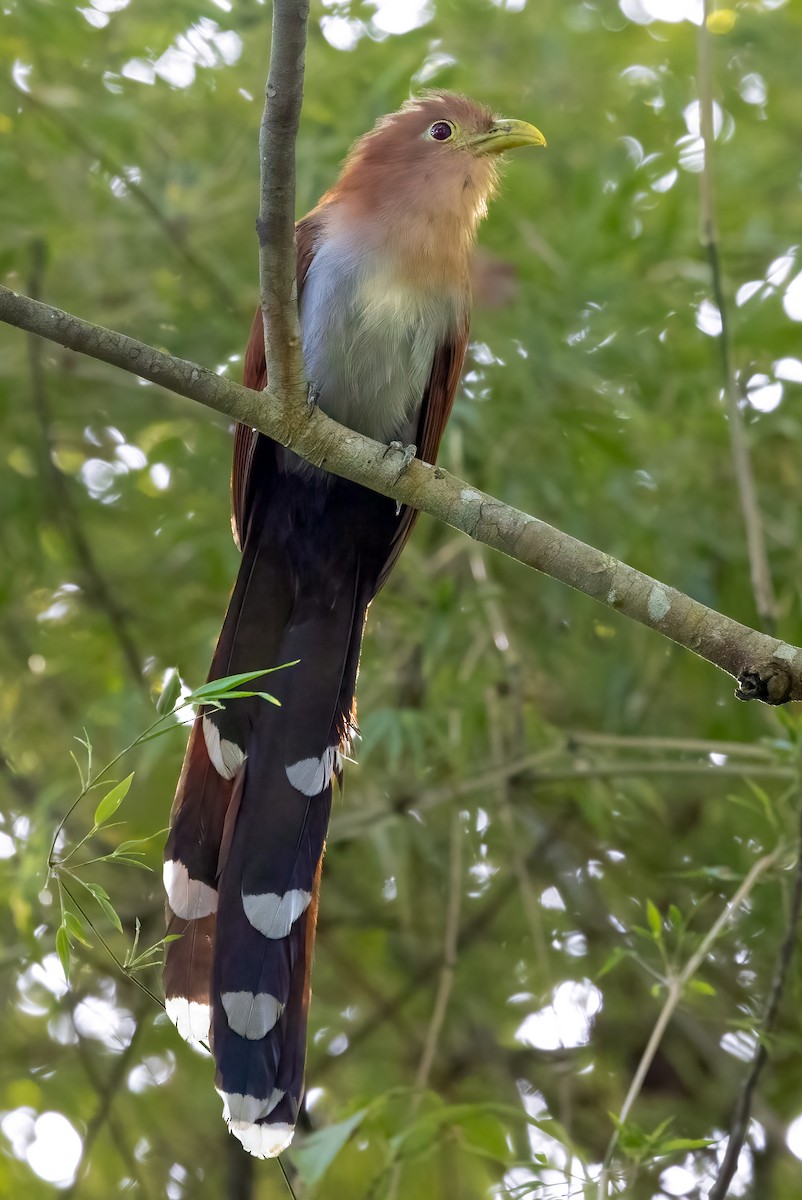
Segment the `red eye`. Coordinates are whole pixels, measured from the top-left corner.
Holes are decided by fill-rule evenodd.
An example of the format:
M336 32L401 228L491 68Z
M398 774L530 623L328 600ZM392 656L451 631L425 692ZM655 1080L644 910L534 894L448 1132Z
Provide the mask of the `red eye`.
M443 121L433 123L430 129L430 136L435 140L440 141L444 141L450 138L453 132L453 128L450 123Z

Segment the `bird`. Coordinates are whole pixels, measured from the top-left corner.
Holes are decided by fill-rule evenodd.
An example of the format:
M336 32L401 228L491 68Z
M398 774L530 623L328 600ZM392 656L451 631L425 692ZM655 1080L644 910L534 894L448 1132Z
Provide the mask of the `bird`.
M164 983L166 1012L186 1041L211 1048L225 1121L246 1150L259 1158L277 1157L292 1141L302 1099L312 962L324 848L335 782L357 729L354 697L367 609L393 568L416 520L416 511L313 465L259 432L241 424L235 430L231 486L233 531L242 559L210 670L209 680L290 663L269 677L274 705L257 696L233 699L220 708L201 706L194 720L174 800L164 859L167 923ZM497 187L499 155L514 148L547 144L540 130L524 121L496 117L491 109L455 92L427 91L407 101L353 144L335 184L296 226L298 306L304 366L322 411L354 430L434 464L457 389L468 345L471 304L469 276L477 228ZM261 310L257 310L244 359L244 385L259 391L267 384Z

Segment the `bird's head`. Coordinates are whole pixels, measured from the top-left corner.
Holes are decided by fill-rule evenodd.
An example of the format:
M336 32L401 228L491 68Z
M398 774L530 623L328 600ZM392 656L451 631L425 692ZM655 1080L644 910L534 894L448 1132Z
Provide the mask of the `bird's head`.
M517 147L546 146L544 134L523 120L496 117L490 109L464 96L442 91L429 91L404 103L401 109L378 120L373 129L358 140L350 150L339 180L325 200L341 200L350 217L372 223L384 237L406 245L421 258L465 258L473 244L478 222L486 214L487 202L496 187L499 155Z

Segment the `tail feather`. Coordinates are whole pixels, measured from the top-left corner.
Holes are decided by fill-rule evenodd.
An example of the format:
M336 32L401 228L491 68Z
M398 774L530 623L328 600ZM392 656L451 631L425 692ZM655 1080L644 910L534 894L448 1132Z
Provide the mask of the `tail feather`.
M363 614L357 601L357 573L332 603L300 599L281 644L281 658L301 660L281 676L275 689L281 709L262 707L252 730L244 776L243 794L221 880L217 943L212 984L213 1046L217 1069L216 1085L224 1099L224 1113L232 1130L250 1151L265 1156L278 1153L288 1143L301 1101L311 965L321 865L332 800L332 781L337 765L341 694L351 655L355 621L361 630Z
M190 736L171 814L171 826L165 849L164 881L167 898L167 934L179 936L166 947L164 979L166 1009L182 1035L193 1044L208 1042L211 1011L211 972L214 950L219 877L241 795L249 733L259 701L236 700L221 710L205 708L198 713ZM213 680L234 672L274 665L290 605L289 592L279 584L287 575L285 562L266 525L263 537L247 545L208 677Z

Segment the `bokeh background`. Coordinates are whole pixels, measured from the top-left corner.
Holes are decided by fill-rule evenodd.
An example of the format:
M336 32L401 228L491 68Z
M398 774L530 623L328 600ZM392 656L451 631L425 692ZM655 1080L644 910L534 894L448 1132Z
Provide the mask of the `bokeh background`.
M772 854L684 993L620 1139L609 1195L704 1197L711 1187L787 920L796 851L799 716L735 702L731 680L657 636L424 518L369 621L359 687L362 738L335 811L326 863L311 1016L307 1116L286 1164L299 1198L595 1196L604 1153L667 988L750 871ZM224 1131L209 1060L183 1045L152 999L116 967L141 924L138 953L161 938L160 841L184 747L181 729L131 752L108 778L136 775L118 814L70 860L77 865L138 837L151 872L106 860L76 872L108 893L124 932L77 882L71 885L93 928L71 903L71 990L57 956L58 889L44 890L49 839L80 788L71 752L102 766L147 727L170 667L191 687L202 683L237 565L228 525L229 428L207 411L125 374L0 327L0 1192L4 1195L276 1198L290 1195L276 1163L251 1164ZM721 391L720 318L699 236L701 151L697 57L701 0L313 0L298 159L298 215L331 184L350 141L421 85L457 88L544 129L548 151L512 156L482 236L472 348L441 461L477 484L751 625L757 622ZM236 378L256 297L257 135L269 42L269 6L244 0L5 0L0 17L0 280ZM709 31L715 113L715 201L739 403L749 438L783 638L802 641L800 518L802 427L802 194L799 0L739 0L716 9ZM802 1196L802 978L794 965L731 1195L786 1200ZM63 853L91 829L96 791L68 819ZM157 970L136 976L158 994ZM446 1019L431 1024L437 994Z

